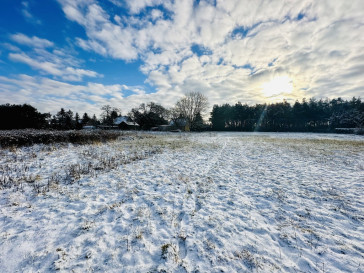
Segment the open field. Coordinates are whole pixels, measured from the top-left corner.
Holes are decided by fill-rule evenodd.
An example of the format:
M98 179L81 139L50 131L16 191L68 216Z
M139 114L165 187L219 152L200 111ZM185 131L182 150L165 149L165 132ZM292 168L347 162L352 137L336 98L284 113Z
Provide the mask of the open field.
M311 134L236 133L170 134L139 134L122 137L115 141L83 145L65 144L52 144L0 150L0 272L127 272L364 272L364 138L360 136Z

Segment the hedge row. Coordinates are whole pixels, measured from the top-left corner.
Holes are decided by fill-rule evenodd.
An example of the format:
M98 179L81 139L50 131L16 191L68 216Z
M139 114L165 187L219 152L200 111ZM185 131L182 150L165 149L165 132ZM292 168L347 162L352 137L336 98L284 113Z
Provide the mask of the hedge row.
M2 148L11 147L29 146L35 144L43 144L58 143L62 142L67 143L72 143L83 144L95 142L102 142L111 140L115 140L124 133L117 131L91 130L89 131L61 131L39 130L26 129L24 130L16 130L0 131L0 145Z

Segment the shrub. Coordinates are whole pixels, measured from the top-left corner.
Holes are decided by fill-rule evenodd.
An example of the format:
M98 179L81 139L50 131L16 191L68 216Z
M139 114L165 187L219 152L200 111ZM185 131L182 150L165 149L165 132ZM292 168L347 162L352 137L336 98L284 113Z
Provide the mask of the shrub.
M112 140L116 140L120 136L124 134L119 131L105 131L101 130L85 131L60 131L38 130L26 129L24 130L14 130L0 131L0 146L3 148L10 147L14 147L29 146L35 144L44 144L65 142L66 143L72 143L83 144L97 142L102 142Z

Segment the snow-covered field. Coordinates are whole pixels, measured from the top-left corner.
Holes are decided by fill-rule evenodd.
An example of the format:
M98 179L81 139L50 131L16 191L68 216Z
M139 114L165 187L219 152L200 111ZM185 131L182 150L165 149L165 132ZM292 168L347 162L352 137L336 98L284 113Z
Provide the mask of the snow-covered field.
M127 137L118 141L88 145L39 145L15 149L0 150L0 272L117 272L364 272L364 138L358 136L301 134L237 133L167 134L150 135L139 133L139 137Z

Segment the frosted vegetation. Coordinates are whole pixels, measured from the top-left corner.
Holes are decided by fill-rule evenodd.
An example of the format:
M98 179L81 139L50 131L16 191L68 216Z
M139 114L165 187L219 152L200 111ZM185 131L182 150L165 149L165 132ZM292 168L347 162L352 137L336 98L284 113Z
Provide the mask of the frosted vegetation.
M71 144L36 144L29 147L0 149L0 272L91 272L95 271L106 272L364 272L364 142L361 136L335 135L251 133L157 134L138 133L119 137L117 140L106 143L99 142L85 145Z
M20 130L0 130L0 148L14 147L29 146L33 144L42 144L67 143L72 143L83 144L97 142L104 142L110 140L115 140L124 135L128 135L129 134L121 131L113 130L108 131L104 130L79 130L57 131L45 130L25 129Z

